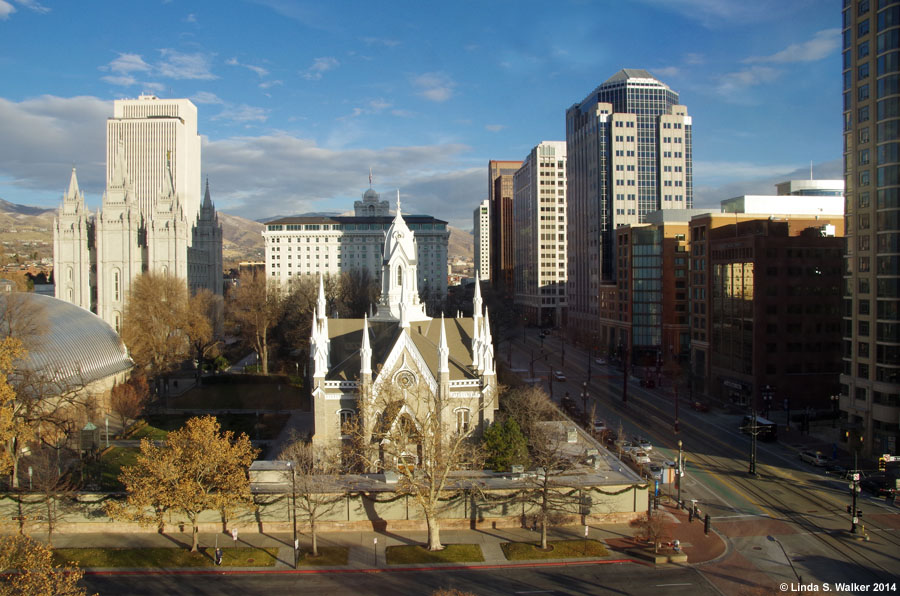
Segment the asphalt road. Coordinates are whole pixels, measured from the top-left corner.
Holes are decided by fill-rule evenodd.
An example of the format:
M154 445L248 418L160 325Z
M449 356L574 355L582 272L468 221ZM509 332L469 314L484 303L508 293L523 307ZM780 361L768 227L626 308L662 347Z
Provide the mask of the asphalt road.
M85 582L89 590L102 596L215 595L256 595L276 596L301 594L332 595L366 594L390 596L409 595L427 595L439 588L455 588L482 596L520 595L604 595L700 596L720 594L693 568L672 567L658 568L635 564L579 565L559 567L522 567L499 569L431 571L388 571L380 573L276 574L186 575L146 575L86 576Z

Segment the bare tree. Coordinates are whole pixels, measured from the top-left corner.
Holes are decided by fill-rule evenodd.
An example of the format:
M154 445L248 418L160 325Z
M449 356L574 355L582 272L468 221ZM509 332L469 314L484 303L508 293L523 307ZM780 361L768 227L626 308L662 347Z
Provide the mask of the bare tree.
M441 551L440 530L440 515L449 505L448 497L474 485L456 472L479 467L481 462L481 451L476 433L484 411L493 407L494 395L489 395L482 401L478 398L446 400L440 399L425 382L414 383L411 374L400 373L392 380L391 375L382 373L380 382L376 380L373 401L374 420L360 427L374 429L371 437L378 445L378 462L368 462L398 475L398 493L412 496L425 516L428 533L427 549Z
M662 512L658 511L648 511L646 515L632 521L630 525L638 531L634 537L654 544L654 552L657 553L662 542L666 541L670 533L670 528Z
M573 476L584 457L584 449L576 444L568 443L565 425L550 423L538 427L536 435L529 444L531 455L532 472L527 478L528 487L523 496L525 501L537 510L536 517L541 529L541 549L548 549L547 536L549 527L556 524L558 519L564 516L579 513L581 504L580 491L573 486Z
M278 282L270 282L263 273L255 272L250 277L241 278L238 285L230 292L226 311L230 320L240 334L244 337L247 344L255 349L261 361L263 374L268 375L268 366L270 343L270 335L273 328L280 319L284 303L282 290Z
M557 410L545 392L540 387L523 386L509 389L501 393L500 401L501 409L505 416L515 419L524 436L531 442L539 437L538 424L543 421L551 420L557 417Z
M292 515L297 516L298 511L310 529L313 556L318 556L317 531L318 521L333 511L344 499L346 491L341 482L341 455L338 449L316 449L306 440L298 437L294 434L287 445L282 450L278 459L290 462L292 467L292 490L297 504Z
M43 447L28 459L30 474L29 474L32 493L38 500L32 504L34 508L39 510L40 516L44 518L44 522L48 535L47 544L52 547L52 535L64 513L67 505L75 495L76 488L69 475L73 461L68 458L62 460L59 456L59 451L54 452L51 448Z

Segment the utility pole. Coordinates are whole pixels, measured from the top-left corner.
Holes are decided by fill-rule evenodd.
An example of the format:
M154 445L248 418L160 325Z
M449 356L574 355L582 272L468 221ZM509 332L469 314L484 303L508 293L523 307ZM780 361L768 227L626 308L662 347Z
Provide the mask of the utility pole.
M678 407L679 403L677 383L673 383L675 409L674 432L677 433L679 432L679 416Z
M849 487L851 491L851 506L847 508L851 518L851 527L850 532L856 535L858 521L857 496L860 489L859 486L859 480L860 476L858 468L858 452L854 452L854 468L851 474L851 479L852 481Z
M751 437L751 446L749 468L748 473L752 476L756 476L757 443L758 427L756 411L755 409L750 411L752 418L750 431Z
M623 380L623 399L622 397L623 404L627 404L628 384L628 374L629 362L628 357L629 355L627 346L624 346L624 357Z
M683 473L683 445L682 440L678 439L678 447L679 451L676 472L676 478L678 495L677 496L678 506L682 508L681 495L681 489Z

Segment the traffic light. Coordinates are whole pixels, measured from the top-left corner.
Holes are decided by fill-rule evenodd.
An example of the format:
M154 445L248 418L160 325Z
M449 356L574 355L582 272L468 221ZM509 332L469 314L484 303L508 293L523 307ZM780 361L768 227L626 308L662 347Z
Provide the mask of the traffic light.
M863 514L862 510L857 510L856 513L856 517L858 518L862 518L862 514Z
M852 509L851 505L847 505L846 508L847 513L850 514L852 513Z
M886 460L883 456L878 458L878 470L882 472L886 470Z

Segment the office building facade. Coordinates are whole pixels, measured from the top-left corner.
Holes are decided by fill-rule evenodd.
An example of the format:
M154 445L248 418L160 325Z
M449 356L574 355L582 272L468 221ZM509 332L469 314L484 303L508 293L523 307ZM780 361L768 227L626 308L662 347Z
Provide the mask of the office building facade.
M566 143L561 141L544 141L532 149L514 176L515 268L515 303L522 306L527 324L556 327L561 324L566 303Z
M840 408L846 419L842 421L843 436L852 447L866 454L897 453L900 436L900 268L900 102L900 1L845 0L842 4L842 56L844 152L847 245L843 294L843 355Z
M678 104L678 94L643 70L623 69L596 88L583 100L566 111L566 136L568 163L568 221L569 263L567 276L568 300L567 326L574 339L598 332L600 284L616 280L616 254L614 232L617 227L643 222L647 214L660 209L683 209L693 207L692 166L692 121L685 106Z
M495 291L506 298L511 298L514 291L514 272L515 260L514 247L515 229L513 209L513 175L522 166L522 161L510 161L490 160L489 165L489 193L491 229L490 276Z
M474 209L473 214L474 254L474 266L481 280L490 280L490 223L490 199L485 199Z

